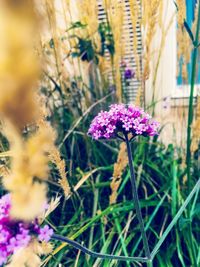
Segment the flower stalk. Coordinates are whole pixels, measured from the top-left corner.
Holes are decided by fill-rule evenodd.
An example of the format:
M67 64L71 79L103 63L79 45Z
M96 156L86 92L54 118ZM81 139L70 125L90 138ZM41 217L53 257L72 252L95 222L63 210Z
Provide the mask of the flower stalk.
M130 142L127 134L124 134L127 148L128 158L129 162L130 174L132 188L132 192L134 204L136 211L137 218L139 222L141 232L144 246L145 254L145 255L149 260L151 259L149 247L147 237L145 232L144 225L143 221L140 207L138 194L137 191L135 175L133 164L132 152L131 151Z
M187 135L187 143L186 156L187 172L188 192L192 191L191 190L191 130L193 119L193 104L194 90L196 74L196 69L198 56L199 40L200 20L200 3L198 6L198 16L197 21L196 34L194 42L193 41L194 46L192 56L192 71L191 75L190 92L189 104L188 115Z
M120 256L109 254L104 254L95 252L87 248L75 241L66 237L61 236L56 234L53 234L52 239L57 240L63 242L65 242L71 245L75 248L92 257L104 259L116 260L125 261L145 262L147 262L150 260L148 258L144 257L134 257Z
M190 87L189 107L188 112L187 134L186 157L186 168L187 178L188 192L192 191L191 190L191 152L192 134L191 127L192 129L193 117L193 105L194 91L196 75L197 67L198 52L199 44L199 40L200 20L200 2L198 5L198 9L197 22L195 38L193 36L189 27L188 27L186 22L185 21L184 25L193 43L192 64L192 69ZM191 221L189 224L189 239L191 247L193 266L197 267L196 256L196 251L194 246ZM188 211L190 211L191 205L189 205Z

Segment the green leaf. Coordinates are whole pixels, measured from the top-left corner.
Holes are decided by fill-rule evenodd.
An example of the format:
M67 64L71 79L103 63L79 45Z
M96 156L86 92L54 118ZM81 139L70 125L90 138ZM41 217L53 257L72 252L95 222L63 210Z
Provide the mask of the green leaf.
M84 24L79 21L75 22L70 24L73 25L65 31L67 32L73 29L79 28L83 29L87 27L87 24Z
M187 228L191 221L191 219L181 217L178 224L179 226L180 231L182 231L186 228Z
M184 20L184 24L185 28L188 33L189 36L192 42L194 43L194 37L192 32L187 22Z
M196 216L195 215L199 216L200 214L200 203L197 203L195 208L192 214L192 216Z
M78 55L80 54L76 52L72 52L71 55L73 58L80 56Z

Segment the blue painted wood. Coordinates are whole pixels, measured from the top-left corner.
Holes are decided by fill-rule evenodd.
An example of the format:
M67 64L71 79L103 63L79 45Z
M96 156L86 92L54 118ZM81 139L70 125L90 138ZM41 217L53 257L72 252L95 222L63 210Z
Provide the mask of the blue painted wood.
M186 2L186 20L190 28L191 28L194 20L195 12L195 7L197 3L198 0L185 0ZM179 85L183 85L184 83L180 74L182 71L183 59L181 58L179 62L180 72L178 77L177 78L177 84ZM192 55L192 51L191 54L190 63L187 64L188 80L188 84L190 83L191 77L191 73L192 65L191 67ZM197 66L198 66L197 75L196 83L200 84L200 55L198 55L198 59L199 58Z

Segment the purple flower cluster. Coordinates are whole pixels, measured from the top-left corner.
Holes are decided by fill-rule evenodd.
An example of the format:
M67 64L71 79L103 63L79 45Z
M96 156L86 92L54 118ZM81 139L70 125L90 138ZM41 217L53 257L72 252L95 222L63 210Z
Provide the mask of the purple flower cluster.
M115 138L118 132L122 132L124 134L132 133L133 137L138 135L149 136L153 136L158 134L158 129L159 125L156 121L152 120L150 115L144 112L141 108L130 105L126 106L123 104L114 104L110 106L110 111L101 111L93 120L87 133L93 137L91 138L97 139L104 138L106 139Z
M11 200L10 194L5 194L0 200L0 266L6 263L9 256L10 256L14 253L19 249L27 246L31 241L33 237L38 238L39 241L43 241L48 242L53 234L53 230L46 225L43 228L39 226L37 219L36 221L29 223L27 222L17 221L10 218Z

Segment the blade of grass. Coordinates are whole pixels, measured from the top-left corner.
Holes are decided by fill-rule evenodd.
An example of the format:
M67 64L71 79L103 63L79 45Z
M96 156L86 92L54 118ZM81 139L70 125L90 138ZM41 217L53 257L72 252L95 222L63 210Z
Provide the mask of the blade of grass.
M154 258L158 251L161 246L165 240L167 236L170 232L171 230L177 222L180 217L186 208L189 203L196 192L198 189L199 191L200 183L200 178L189 195L186 199L177 213L174 218L168 226L164 232L162 236L154 248L151 254L151 257Z
M94 197L93 206L92 217L94 217L96 215L98 203L99 192L98 189L94 189ZM91 228L90 233L88 247L90 250L92 247L93 242L94 230L94 224ZM100 175L98 175L96 179L96 182L99 182L99 179Z
M160 201L157 205L149 219L145 227L145 231L147 231L150 226L150 225L157 213L168 193L169 192L166 192ZM132 255L131 253L132 256L135 252L138 246L141 241L141 237L140 237L134 247L132 251Z
M184 262L183 255L183 251L182 251L180 239L179 234L177 228L176 230L176 239L177 251L179 259L183 267L187 267L186 266Z
M172 170L172 197L171 204L172 216L174 217L176 213L177 199L177 194L178 196L177 191L177 164L175 160L173 161Z
M114 222L115 220L115 225L118 233L122 248L123 251L125 256L128 256L128 252L127 251L125 242L124 238L122 234L123 233L122 230L120 223L117 217L115 217ZM130 267L130 263L128 262L127 261L127 266Z

